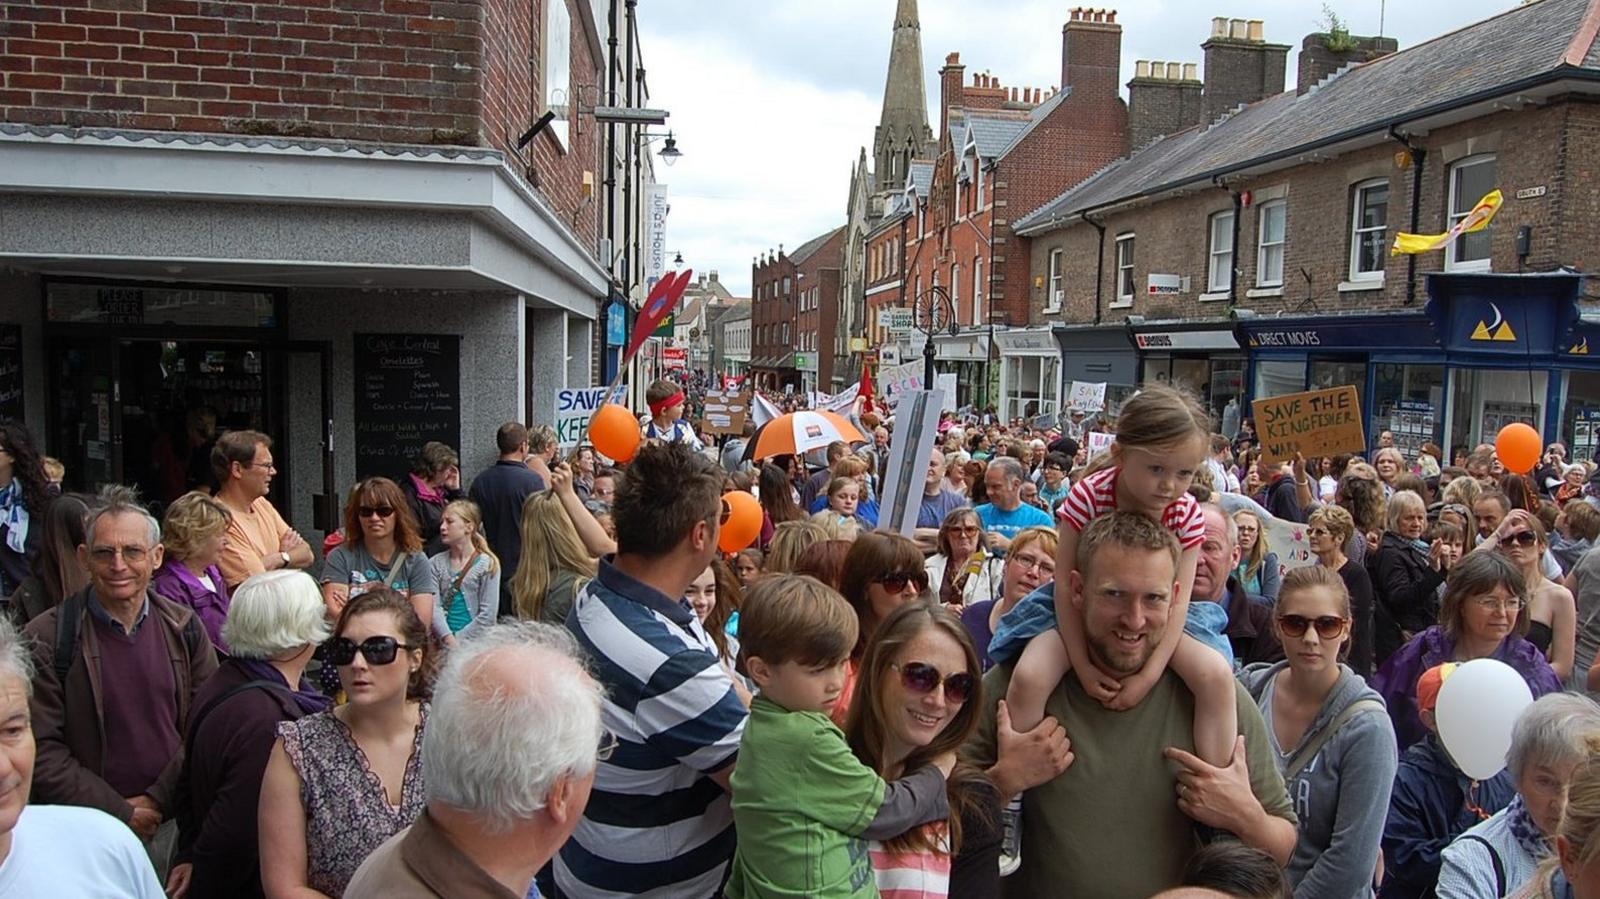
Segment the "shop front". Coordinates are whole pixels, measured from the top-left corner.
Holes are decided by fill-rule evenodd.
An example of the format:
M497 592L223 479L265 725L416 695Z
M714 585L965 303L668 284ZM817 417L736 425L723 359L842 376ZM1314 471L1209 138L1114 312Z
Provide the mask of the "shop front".
M1344 385L1354 385L1362 397L1366 431L1373 446L1385 430L1410 458L1428 441L1454 452L1492 441L1502 426L1518 420L1534 425L1550 440L1566 441L1575 457L1590 458L1600 445L1600 359L1590 363L1589 340L1600 347L1600 321L1585 320L1577 303L1581 276L1570 274L1504 275L1428 275L1429 302L1423 311L1245 319L1238 326L1250 355L1249 399Z
M989 355L989 333L987 329L974 329L953 335L943 334L934 336L935 374L952 374L956 375L957 391L954 404L958 407L983 405L994 393L986 388L988 382L986 378ZM902 352L902 361L921 360L927 337L920 332L912 331L908 354Z
M1237 433L1239 420L1249 413L1243 411L1245 400L1244 379L1247 357L1238 340L1232 321L1201 320L1191 321L1132 322L1129 326L1132 342L1139 354L1140 382L1144 384L1171 384L1183 386L1195 393L1225 435Z
M999 394L1001 401L998 410L1002 420L1008 420L1056 414L1059 410L1062 385L1061 369L1062 357L1059 345L1049 327L996 330L995 336L1000 362Z
M1062 364L1061 384L1064 392L1073 381L1106 384L1106 413L1113 417L1122 403L1139 388L1139 360L1137 352L1130 343L1127 326L1119 323L1114 325L1059 326L1054 329L1054 337L1060 349Z

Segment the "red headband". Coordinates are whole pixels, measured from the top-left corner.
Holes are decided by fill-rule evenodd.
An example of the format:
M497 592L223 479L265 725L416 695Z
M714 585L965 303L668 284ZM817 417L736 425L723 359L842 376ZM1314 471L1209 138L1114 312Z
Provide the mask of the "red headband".
M657 402L648 404L653 417L661 415L666 410L676 405L683 403L685 399L684 393L681 390Z

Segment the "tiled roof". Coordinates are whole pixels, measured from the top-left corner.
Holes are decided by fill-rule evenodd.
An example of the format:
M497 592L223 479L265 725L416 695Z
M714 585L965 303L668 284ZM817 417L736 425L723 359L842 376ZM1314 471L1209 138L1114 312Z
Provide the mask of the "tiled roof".
M982 158L994 158L1006 149L1019 133L1029 126L1031 118L1014 115L988 115L969 111L966 117L966 129L971 131L978 155ZM964 133L955 145L958 151L964 147L966 138Z
M166 145L181 144L198 147L236 147L254 149L296 150L309 153L448 159L503 159L503 154L496 150L476 147L378 143L357 141L184 132L163 132L113 128L81 128L0 123L0 135L72 140L85 139Z
M1562 62L1572 43L1593 37L1582 29L1591 0L1538 0L1383 58L1348 68L1302 95L1288 91L1252 104L1205 128L1194 128L1159 139L1127 158L1117 161L1016 222L1017 231L1025 233L1050 221L1110 203L1171 189L1193 182L1208 183L1215 176L1305 152L1468 103L1541 80L1578 71ZM1599 47L1582 49L1585 68L1600 69Z
M844 226L840 226L807 241L788 255L791 263L799 265L804 262L824 245L836 234L843 230Z
M922 198L928 197L933 177L934 163L930 161L913 160L910 165L908 173L910 183L917 195Z

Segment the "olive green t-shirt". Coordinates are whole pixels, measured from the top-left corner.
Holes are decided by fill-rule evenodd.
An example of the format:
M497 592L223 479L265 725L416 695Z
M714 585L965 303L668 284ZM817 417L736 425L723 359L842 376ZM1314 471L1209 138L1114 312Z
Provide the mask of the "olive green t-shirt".
M874 820L884 800L886 783L851 752L840 729L822 712L789 712L759 695L752 702L731 781L733 813L739 840L726 893L729 899L764 897L877 897L866 841L858 837Z
M1148 896L1179 884L1183 867L1198 845L1197 824L1177 808L1175 764L1161 754L1169 746L1193 752L1194 697L1170 669L1136 708L1112 712L1085 694L1075 676L1067 675L1046 703L1045 711L1064 726L1076 761L1056 779L1026 792L1023 799L1020 870L1001 882L1006 897L1070 896L1074 899L1124 899ZM1242 686L1237 687L1239 728L1245 736L1252 791L1268 814L1294 822L1294 813L1271 750L1260 711ZM986 768L994 763L996 752L996 700L1006 695L1012 665L995 666L984 678L985 707L978 730L962 751L969 761Z

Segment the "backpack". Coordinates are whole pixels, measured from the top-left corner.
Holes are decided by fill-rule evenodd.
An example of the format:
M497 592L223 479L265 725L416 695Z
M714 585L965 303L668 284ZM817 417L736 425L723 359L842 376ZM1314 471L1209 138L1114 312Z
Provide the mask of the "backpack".
M57 681L63 685L79 647L78 634L80 623L87 602L85 592L81 591L64 600L58 610L53 666ZM184 626L183 639L191 659L198 654L205 638L197 615L192 613Z

